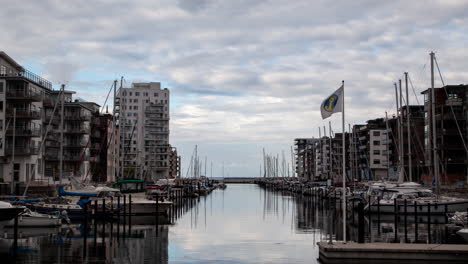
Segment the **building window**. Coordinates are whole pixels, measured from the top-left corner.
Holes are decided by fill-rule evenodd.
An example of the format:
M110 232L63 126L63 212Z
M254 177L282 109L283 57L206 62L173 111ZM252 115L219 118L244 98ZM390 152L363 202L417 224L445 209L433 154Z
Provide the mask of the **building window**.
M136 103L138 102L138 99L134 99L133 102Z
M0 74L2 75L6 75L6 67L2 65L0 65Z
M373 131L373 136L380 136L380 131Z
M136 113L134 113L133 116L136 117L139 115Z
M138 110L138 106L134 106L133 108L134 110Z
M132 116L132 113L127 113L127 116L130 117Z
M157 97L158 95L158 93L154 93L154 96Z
M373 153L375 155L380 155L380 150L374 150Z
M373 159L373 164L380 164L380 160L376 159L374 161Z
M0 112L3 112L3 101L0 101Z
M126 92L123 92L122 95L125 96L126 96Z
M140 95L139 92L135 92L135 96L139 96Z
M380 145L380 141L373 141L373 145L378 146Z
M132 92L129 92L129 96L132 96Z
M0 93L3 93L4 89L4 82L0 82Z

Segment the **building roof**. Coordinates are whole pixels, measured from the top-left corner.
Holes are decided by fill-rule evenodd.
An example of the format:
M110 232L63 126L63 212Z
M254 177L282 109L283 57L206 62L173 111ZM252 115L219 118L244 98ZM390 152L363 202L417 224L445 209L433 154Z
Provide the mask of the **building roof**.
M0 57L1 57L13 66L19 71L23 72L26 70L12 58L7 54L3 51L0 51Z

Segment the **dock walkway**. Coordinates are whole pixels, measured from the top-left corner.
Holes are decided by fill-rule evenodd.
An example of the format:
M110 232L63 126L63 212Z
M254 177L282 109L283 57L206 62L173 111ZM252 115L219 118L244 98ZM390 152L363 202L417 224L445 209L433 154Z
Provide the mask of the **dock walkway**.
M319 250L319 259L323 264L330 263L395 263L468 263L468 245L432 244L414 244L392 243L366 243L360 244L352 242L345 243L341 242L334 242L332 245L327 242L318 242Z

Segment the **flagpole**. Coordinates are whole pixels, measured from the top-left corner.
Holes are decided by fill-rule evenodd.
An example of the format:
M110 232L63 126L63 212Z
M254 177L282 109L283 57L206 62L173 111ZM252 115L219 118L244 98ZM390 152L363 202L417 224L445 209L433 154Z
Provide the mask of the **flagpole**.
M342 134L342 172L343 178L342 193L342 197L343 219L343 240L346 244L346 210L346 184L345 186L346 180L346 165L345 160L346 162L345 151L345 104L344 79L342 82L343 91L342 98Z

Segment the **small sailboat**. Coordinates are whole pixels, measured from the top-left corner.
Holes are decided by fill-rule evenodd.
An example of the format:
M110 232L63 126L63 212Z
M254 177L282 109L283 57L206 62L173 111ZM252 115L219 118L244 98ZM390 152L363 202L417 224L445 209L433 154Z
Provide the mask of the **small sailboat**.
M6 221L10 220L14 218L22 212L24 211L25 207L21 206L14 206L11 204L7 202L0 201L0 221Z
M60 226L62 222L60 217L58 216L49 215L31 211L30 209L26 209L19 215L18 222L19 227L51 227ZM10 220L8 224L5 226L14 226L14 220Z

